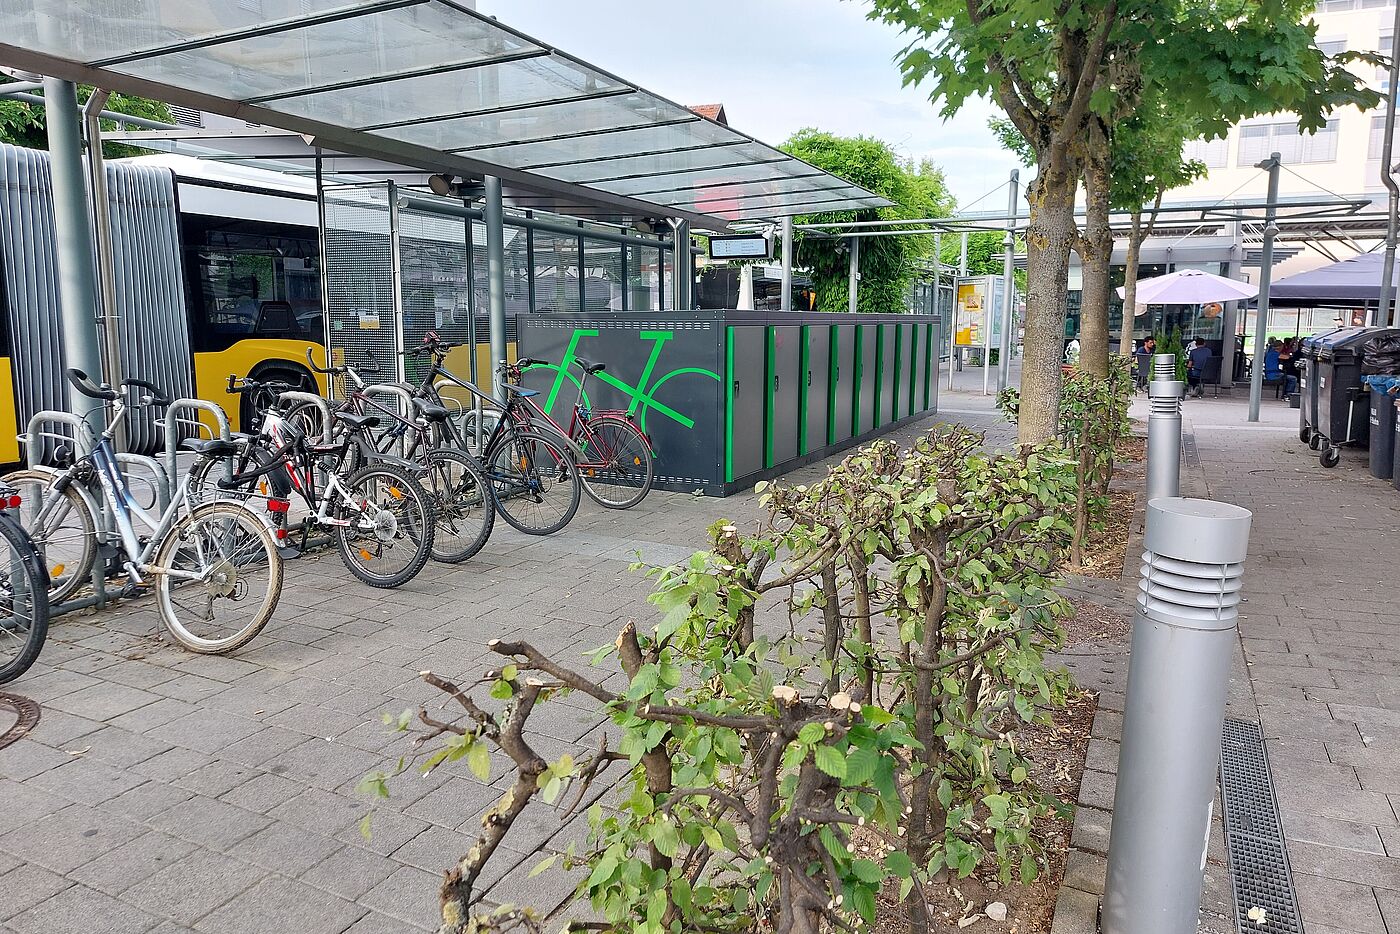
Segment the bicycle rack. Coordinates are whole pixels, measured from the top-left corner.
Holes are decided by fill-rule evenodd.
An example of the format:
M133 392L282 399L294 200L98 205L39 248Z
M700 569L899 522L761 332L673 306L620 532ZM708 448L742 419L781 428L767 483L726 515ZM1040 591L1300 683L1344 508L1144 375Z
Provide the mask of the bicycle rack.
M41 409L32 415L25 434L18 437L25 446L25 461L27 469L56 474L56 469L42 462L44 439L73 444L75 456L82 457L91 450L94 434L91 426L84 418L68 412ZM103 608L117 595L107 587L107 566L117 552L112 545L115 529L104 499L94 499L88 489L79 483L71 486L97 521L94 531L99 554L93 564L91 585L93 592L90 596L80 597L50 606L50 618L88 608ZM45 427L52 425L68 426L72 432L56 431Z
M362 390L368 396L389 396L398 399L401 404L401 415L408 420L419 423L414 413L413 395L410 391L401 385L393 384L374 384L365 386ZM396 456L404 457L406 453L406 432L400 432L395 440Z
M297 390L282 392L279 399L295 402L307 402L317 406L322 416L322 432L321 443L329 444L334 442L332 419L332 412L328 400L317 394Z
M178 398L167 407L164 422L166 471L172 486L178 476L178 454L181 441L181 427L192 427L197 438L201 432L208 433L210 439L231 440L232 435L227 415L223 408L215 403L193 398ZM207 413L213 417L218 433L201 419L184 414L186 410ZM232 462L225 460L225 478L232 476Z

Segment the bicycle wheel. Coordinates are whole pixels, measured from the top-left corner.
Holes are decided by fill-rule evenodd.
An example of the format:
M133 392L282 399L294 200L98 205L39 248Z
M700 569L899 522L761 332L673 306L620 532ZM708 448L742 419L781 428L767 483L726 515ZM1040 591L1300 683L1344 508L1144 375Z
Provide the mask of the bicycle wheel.
M401 469L387 463L371 463L352 474L344 483L350 492L350 500L337 505L337 518L349 522L336 528L337 547L347 568L363 582L378 588L397 587L410 580L421 570L431 553L434 537L434 520L431 502L421 484Z
M272 535L255 511L235 501L218 501L198 508L178 519L161 543L154 559L157 599L162 619L173 638L188 651L204 654L225 654L242 646L255 637L269 621L277 605L282 587L283 563Z
M577 511L581 495L578 471L562 444L538 433L513 429L501 435L487 455L487 472L491 480L498 510L508 523L521 532L534 535L552 534L565 527Z
M46 637L49 615L46 574L37 547L21 527L7 516L0 516L0 685L13 680L24 674L38 657Z
M587 424L587 432L580 428L573 440L583 448L587 463L578 467L584 491L595 501L606 508L625 509L638 504L651 489L654 481L654 463L649 443L638 427L628 419L610 416L594 416Z
M495 506L489 485L475 459L463 452L450 449L436 449L426 453L427 471L421 482L431 499L436 521L431 558L443 563L461 563L480 551L488 539L494 526Z
M80 587L90 582L91 572L97 549L94 518L82 496L69 485L60 494L53 489L55 475L49 472L25 470L5 475L3 482L14 488L21 498L21 506L9 513L33 541L39 552L48 582L48 599L51 604L65 601ZM46 504L55 496L60 498L46 509Z

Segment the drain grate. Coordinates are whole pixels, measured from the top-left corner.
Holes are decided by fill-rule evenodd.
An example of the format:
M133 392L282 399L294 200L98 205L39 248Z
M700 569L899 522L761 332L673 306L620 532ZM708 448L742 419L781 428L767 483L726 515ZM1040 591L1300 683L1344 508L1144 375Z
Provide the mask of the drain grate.
M1235 898L1238 931L1247 932L1267 931L1285 934L1303 934L1265 747L1259 724L1227 718L1222 735L1221 784L1225 834ZM1265 925L1259 925L1247 916L1255 907L1265 910Z

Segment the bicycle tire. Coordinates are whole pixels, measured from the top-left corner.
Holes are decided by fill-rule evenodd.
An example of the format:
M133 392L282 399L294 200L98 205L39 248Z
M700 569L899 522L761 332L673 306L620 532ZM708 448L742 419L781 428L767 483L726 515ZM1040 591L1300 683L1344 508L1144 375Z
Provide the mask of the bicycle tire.
M558 532L570 522L577 511L582 494L578 470L565 444L542 433L512 428L501 434L484 459L499 514L506 522L522 533L541 536ZM544 499L562 481L567 486L567 495L550 497L550 503L562 502L563 507L550 522L534 522L529 519L529 504L543 505Z
M432 497L436 523L431 554L434 561L456 564L467 560L479 552L489 539L494 526L496 507L491 487L475 459L464 452L447 448L429 450L424 456L427 472L422 483ZM448 476L449 464L460 473Z
M250 501L259 501L268 521L276 528L286 529L287 513L285 509L275 510L268 508L268 499L289 501L292 494L291 481L281 469L239 483L226 490L217 486L219 477L215 472L221 470L225 462L224 458L208 458L200 457L190 469L187 495L192 508L221 500L240 502L248 506ZM247 470L250 464L259 469L267 467L273 463L272 453L253 441L246 450L238 455L234 465L235 472ZM260 507L250 506L256 513Z
M48 598L51 605L61 603L90 581L97 550L95 520L82 496L70 486L62 491L67 505L55 507L58 511L46 518L46 528L36 528L35 519L53 491L56 475L48 471L25 470L9 473L0 480L15 488L21 499L21 505L10 515L36 545L48 582ZM68 524L69 517L73 517L75 524Z
M22 676L38 658L46 638L49 619L46 573L37 546L20 525L7 515L0 515L0 536L8 546L10 560L0 567L0 630L0 660L4 659L6 640L12 636L18 638L21 628L17 620L22 613L27 614L29 624L23 630L23 642L9 661L0 661L0 684L8 683ZM14 585L17 572L27 585L21 590ZM21 594L28 595L23 611L17 604Z
M584 491L599 505L612 509L628 509L640 503L650 491L654 483L654 462L649 441L639 428L628 418L598 414L589 419L588 429L600 449L585 451L591 458L603 458L607 465L600 471L580 465L579 472ZM573 439L580 447L587 436L581 425ZM622 461L631 461L630 466Z
M157 602L168 633L185 649L200 654L227 654L245 645L259 634L271 618L279 601L283 582L283 562L272 534L254 510L238 502L223 500L198 507L177 520L158 547L153 564L164 573L155 574ZM230 636L211 638L199 634L177 611L176 594L194 592L205 600L205 612L211 614L217 599L241 600L238 585L251 577L243 568L259 567L265 561L268 576L266 588L249 622L237 627ZM210 527L222 520L226 531L236 522L240 535L229 544L220 544L216 552L221 558L211 567L202 566L208 559L201 550L209 544L196 539L206 525ZM209 581L181 582L171 573L182 554L190 558L192 541L194 558Z
M387 493L406 511L403 523L390 509L376 505L375 525L369 538L358 536L352 542L353 526L337 526L335 538L342 562L362 582L377 588L394 588L408 582L419 573L430 557L433 545L435 521L431 504L418 481L396 466L382 461L365 465L343 481L353 494L376 477L388 481ZM408 561L397 571L377 574L358 561L357 557L368 563L378 555L364 546L372 544L381 555L385 545L392 545L404 539L412 541L413 549ZM337 508L338 517L355 523L362 514L348 511L342 502ZM380 515L386 511L393 519L380 524ZM357 496L359 502L368 503L371 497ZM391 540L383 539L384 534L392 536Z

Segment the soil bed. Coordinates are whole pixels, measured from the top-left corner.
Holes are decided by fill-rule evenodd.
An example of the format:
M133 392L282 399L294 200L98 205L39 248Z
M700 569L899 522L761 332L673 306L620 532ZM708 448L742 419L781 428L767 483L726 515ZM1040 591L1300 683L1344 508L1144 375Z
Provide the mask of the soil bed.
M995 871L977 871L967 878L928 886L931 914L937 921L934 929L941 932L967 931L971 934L1043 934L1051 929L1057 892L1063 877L1071 823L1052 817L1040 821L1035 832L1046 852L1049 867L1029 886L1016 881L1003 885L997 881ZM1071 806L1076 800L1098 699L1090 692L1075 692L1066 708L1057 712L1053 724L1022 730L1021 739L1033 764L1032 776L1043 788ZM908 931L903 905L898 902L898 886L888 884L879 899L876 929L883 934L901 934ZM885 849L876 837L857 832L855 840L859 855L878 860ZM1005 920L994 920L987 915L988 906L998 915L997 904L1006 908Z

